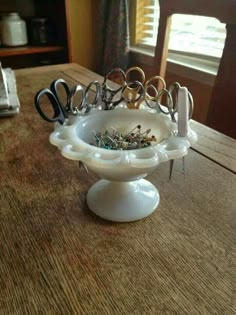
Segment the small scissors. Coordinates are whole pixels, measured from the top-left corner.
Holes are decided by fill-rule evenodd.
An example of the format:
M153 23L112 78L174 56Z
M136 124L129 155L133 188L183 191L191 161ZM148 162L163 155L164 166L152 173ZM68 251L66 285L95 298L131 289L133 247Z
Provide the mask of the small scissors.
M139 108L134 105L137 104L139 100L141 100L145 94L144 86L143 86L141 82L137 81L130 81L124 86L123 87L121 91L120 98L112 103L112 105L109 109L113 109L122 102L126 102L128 108Z
M181 85L177 82L174 83L170 85L168 90L165 88L159 91L157 99L157 104L161 112L167 115L169 114L170 115L173 122L176 122L175 114L177 113L178 99L178 93L180 86ZM161 105L161 99L163 96L164 95L165 95L167 99L166 105L165 107L162 103Z
M145 85L146 99L146 104L151 108L157 108L163 113L167 115L170 115L173 122L176 122L175 114L177 113L178 99L178 92L180 87L180 83L176 82L170 85L169 89L166 89L166 86L163 79L161 78L163 81L163 89L162 89L158 91L157 90L154 85L147 84ZM188 90L189 104L189 119L191 118L193 111L193 99L191 94ZM161 103L161 99L163 95L167 97L167 102L166 106ZM154 94L154 96L150 96L148 93L148 89L149 89L153 90ZM152 104L147 101L152 101Z
M146 101L150 100L153 101L157 101L158 94L158 90L157 87L159 87L161 81L162 87L162 89L165 89L166 87L166 83L164 79L160 76L152 76L145 84L145 94L146 102L149 107L153 108L153 106ZM148 93L150 91L148 90L153 90L154 94L154 96L153 96Z
M89 112L92 108L95 108L97 104L100 97L101 92L100 85L98 81L91 81L85 90L83 98L81 102L78 106L78 110L81 111L85 108L85 114ZM92 90L93 86L95 87L95 91ZM92 98L92 102L91 100Z
M141 68L137 67L132 67L128 69L125 74L126 78L126 84L128 84L127 82L131 83L130 86L129 85L125 91L124 91L128 98L132 97L131 98L128 102L126 99L127 102L127 107L131 109L138 109L140 105L140 104L143 100L145 93L143 86L145 81L145 74ZM141 84L142 85L136 84L132 84L132 82L133 81L128 81L128 77L131 72L137 72L141 78L137 81L134 81L133 83L136 82L140 82ZM136 87L134 86L137 85ZM139 96L140 94L140 98Z
M105 75L104 80L102 84L102 96L101 94L102 101L104 105L104 110L109 110L113 106L113 102L114 96L122 90L122 89L126 84L126 77L124 71L120 68L114 68ZM107 81L113 79L119 82L120 83L116 83L120 85L116 86L115 85L113 81L113 83L115 87L114 88L109 85L108 85Z
M145 84L145 101L147 106L153 109L156 109L158 106L159 92L164 89L166 89L166 83L164 79L160 76L152 76ZM160 82L162 86L162 89L158 91L158 87L160 86ZM151 95L150 93L151 91Z
M102 100L105 106L104 110L113 109L122 101L126 101L128 107L133 108L136 102L141 99L144 93L143 86L145 79L145 75L142 69L138 67L131 67L125 72L120 68L115 68L108 72L105 77L102 86ZM141 76L141 82L137 81L132 81L128 80L129 74L133 71L138 72ZM116 81L117 86L114 88L109 86L107 82L110 79ZM116 100L117 96L120 91L121 93L120 97ZM141 97L139 92L141 88Z
M34 100L35 105L38 112L43 119L49 122L58 122L62 125L64 123L66 118L68 118L69 114L78 115L78 107L74 107L73 98L78 94L83 101L84 97L83 86L77 85L70 89L67 83L62 79L58 79L51 82L50 88L46 88L39 91L36 93ZM47 96L53 110L54 114L52 118L47 115L41 108L41 100L43 96ZM59 95L58 88L60 86L62 86L66 94L66 101L63 103Z

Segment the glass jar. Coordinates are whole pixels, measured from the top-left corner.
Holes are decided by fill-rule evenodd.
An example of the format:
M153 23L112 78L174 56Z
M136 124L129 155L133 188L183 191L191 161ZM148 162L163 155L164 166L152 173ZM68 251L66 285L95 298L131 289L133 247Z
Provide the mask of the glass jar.
M18 13L14 12L12 13L8 13L3 15L2 18L1 26L2 36L2 44L6 46L17 46L26 45L28 42L27 34L26 25L25 21L21 19Z
M31 44L36 45L44 45L48 44L50 40L49 36L50 32L49 22L47 18L35 17L36 18L32 18L31 23L30 38Z

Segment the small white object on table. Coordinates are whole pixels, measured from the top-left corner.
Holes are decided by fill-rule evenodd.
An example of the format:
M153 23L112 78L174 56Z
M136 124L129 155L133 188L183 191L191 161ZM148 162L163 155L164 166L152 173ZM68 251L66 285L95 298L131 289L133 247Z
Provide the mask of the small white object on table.
M3 69L0 63L0 117L10 116L18 113L19 111L20 105L17 93L16 82L16 80L14 72L11 68L7 68Z

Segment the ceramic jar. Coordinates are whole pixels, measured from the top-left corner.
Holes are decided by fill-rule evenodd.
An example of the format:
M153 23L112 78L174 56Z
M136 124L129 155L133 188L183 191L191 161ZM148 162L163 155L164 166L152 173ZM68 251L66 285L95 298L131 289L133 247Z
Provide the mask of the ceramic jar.
M21 19L18 13L14 12L15 13L8 13L3 15L2 18L1 26L2 36L2 44L6 46L17 46L26 45L28 42L27 34L26 25L25 21Z

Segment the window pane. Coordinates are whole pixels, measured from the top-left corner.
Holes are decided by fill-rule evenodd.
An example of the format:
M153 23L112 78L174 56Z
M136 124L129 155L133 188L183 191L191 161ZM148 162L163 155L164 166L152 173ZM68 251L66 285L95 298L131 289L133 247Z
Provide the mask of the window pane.
M221 57L224 45L226 35L225 24L219 22L217 19L208 17L191 15L174 14L172 18L172 24L169 45L169 49L177 51L210 56L217 57ZM139 0L138 12L137 16L136 27L137 43L154 47L156 44L159 16L159 0Z
M148 1L144 1L146 5L143 6L142 9L140 13L143 14L143 21L144 27L142 28L143 32L141 38L141 43L145 45L148 45L155 46L157 33L158 28L159 12L159 5L158 0L150 0Z
M221 57L224 45L226 33L225 29L225 25L221 23L216 19L207 17L190 15L183 15L177 14L173 15L171 32L170 36L169 49L212 56Z

